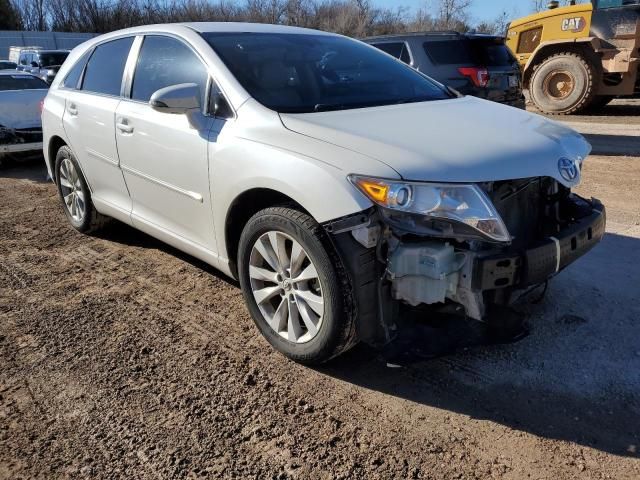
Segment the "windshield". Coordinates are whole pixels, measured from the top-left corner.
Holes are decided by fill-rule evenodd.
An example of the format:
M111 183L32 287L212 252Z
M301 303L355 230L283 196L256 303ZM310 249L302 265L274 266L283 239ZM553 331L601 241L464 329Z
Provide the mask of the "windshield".
M301 113L331 110L338 110L445 99L453 97L444 88L411 68L372 47L357 41L338 36L271 33L203 33L204 37L237 79L252 97L270 109L284 113Z
M13 90L43 89L49 89L48 85L43 80L31 75L23 75L18 74L14 75L0 75L0 91Z
M40 63L41 67L60 66L68 56L69 52L52 52L48 53L40 53Z

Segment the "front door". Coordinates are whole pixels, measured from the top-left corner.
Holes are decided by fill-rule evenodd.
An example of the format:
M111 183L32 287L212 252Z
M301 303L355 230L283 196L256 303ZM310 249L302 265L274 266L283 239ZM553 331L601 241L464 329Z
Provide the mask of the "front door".
M130 97L119 104L116 114L116 138L121 167L133 202L132 219L134 225L143 230L155 232L171 243L171 237L215 253L215 245L209 180L208 145L209 134L216 120L201 113L197 127L191 124L186 115L162 113L151 108L148 102L153 92L168 86L184 83L194 83L200 86L203 109L208 77L207 69L191 48L176 38L158 35L147 35L143 41L133 76Z

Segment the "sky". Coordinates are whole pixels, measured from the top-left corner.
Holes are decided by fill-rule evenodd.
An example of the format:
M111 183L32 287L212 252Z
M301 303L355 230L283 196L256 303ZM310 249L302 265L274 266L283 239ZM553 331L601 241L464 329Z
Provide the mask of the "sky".
M528 14L532 12L532 2L528 0L473 0L471 11L472 18L478 22L485 20L489 21L494 19L505 10L514 18ZM428 0L374 0L374 3L380 6L395 8L401 6L405 6L414 9L429 3Z

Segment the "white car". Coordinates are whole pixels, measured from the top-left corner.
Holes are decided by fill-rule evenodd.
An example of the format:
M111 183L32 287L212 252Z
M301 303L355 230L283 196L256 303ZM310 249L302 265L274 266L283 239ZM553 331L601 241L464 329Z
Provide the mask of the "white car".
M459 95L373 47L342 36L292 27L229 23L194 23L138 27L102 35L75 48L53 82L43 108L45 162L59 189L66 216L76 229L86 233L102 225L106 217L116 218L202 260L239 280L250 312L260 332L279 351L302 363L324 362L361 341L380 346L393 341L406 309L417 306L437 309L455 302L473 319L484 320L519 291L543 283L599 242L605 230L605 210L598 201L581 199L569 190L580 182L582 164L591 147L579 134L545 118L514 108Z
M40 155L43 147L40 108L48 90L49 86L39 78L26 72L8 71L0 71L0 163L6 156L22 156L35 154Z

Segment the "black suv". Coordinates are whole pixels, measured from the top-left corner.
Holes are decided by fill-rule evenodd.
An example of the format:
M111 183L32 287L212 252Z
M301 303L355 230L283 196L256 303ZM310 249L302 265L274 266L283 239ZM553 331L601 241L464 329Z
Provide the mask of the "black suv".
M37 76L49 84L53 81L62 64L69 54L69 50L57 50L25 49L20 52L17 69L23 71L31 73Z
M525 109L525 100L522 92L520 70L516 60L506 46L502 37L479 34L463 34L455 32L428 32L391 35L365 38L364 41L399 59L438 81L466 95L470 95Z

